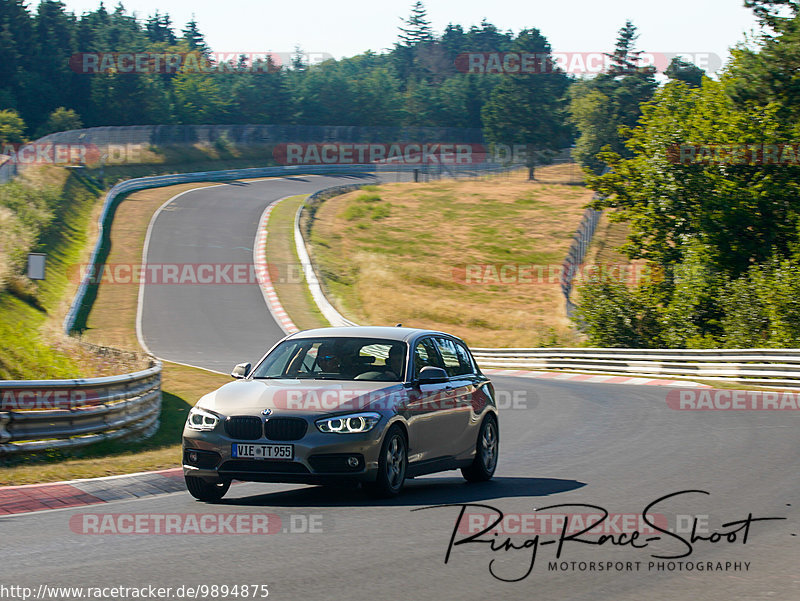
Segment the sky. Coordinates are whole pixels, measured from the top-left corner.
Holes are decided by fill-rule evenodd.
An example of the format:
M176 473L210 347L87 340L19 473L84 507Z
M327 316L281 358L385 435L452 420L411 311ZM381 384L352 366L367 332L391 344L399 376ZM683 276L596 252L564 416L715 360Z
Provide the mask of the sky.
M656 53L683 54L711 71L728 59L728 48L744 40L746 33L758 29L751 10L743 8L743 0L672 0L668 2L648 0L457 0L426 0L424 4L435 32L440 33L448 23L460 24L466 29L485 18L503 31L537 27L557 52L609 52L613 47L619 30L629 18L637 27L640 35L637 45L639 49ZM192 0L123 0L127 12L144 18L158 11L169 14L179 29L194 16L210 47L217 52L269 52L291 53L297 44L313 57L327 55L337 58L359 54L367 50L380 52L391 47L397 39L398 27L410 13L412 0L388 2L369 0L279 0L230 0L207 2ZM98 8L99 0L63 0L69 10L77 14ZM106 0L106 8L113 9L118 0Z

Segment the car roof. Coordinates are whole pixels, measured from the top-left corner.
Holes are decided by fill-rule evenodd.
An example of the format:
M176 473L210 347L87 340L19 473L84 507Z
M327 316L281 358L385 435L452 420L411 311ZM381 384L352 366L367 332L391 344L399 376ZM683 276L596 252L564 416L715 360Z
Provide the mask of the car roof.
M430 334L443 335L458 338L443 332L424 329L401 327L375 326L353 326L351 327L338 327L320 328L298 332L287 338L292 339L327 337L375 338L407 342L422 335Z

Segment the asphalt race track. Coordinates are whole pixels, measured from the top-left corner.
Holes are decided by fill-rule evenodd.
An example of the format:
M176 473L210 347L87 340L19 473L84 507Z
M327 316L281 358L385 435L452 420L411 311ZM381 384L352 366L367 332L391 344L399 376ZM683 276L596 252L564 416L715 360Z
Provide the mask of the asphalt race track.
M797 454L800 443L797 411L677 411L666 405L670 388L495 377L501 403L501 456L494 482L467 485L456 471L412 480L398 500L374 501L357 489L268 484L235 484L221 504L205 505L183 493L1 518L3 572L19 586L116 586L195 587L202 585L268 585L269 598L282 600L381 599L437 600L546 599L670 600L681 599L800 600L800 566L798 562L800 483ZM159 357L225 372L239 361L254 361L282 335L256 285L190 286L150 286L145 289L142 329L147 346ZM284 196L309 192L343 181L332 177L301 177L213 187L182 195L160 214L151 233L148 262L199 263L250 263L257 222L266 205ZM275 534L83 534L84 514L268 514ZM453 531L463 503L487 506L466 508L466 515L503 511L514 548L503 547L504 534L491 543L455 544L445 564L449 543L467 539L466 530ZM531 525L532 515L570 514L570 525L602 508L610 512L602 531L615 537L601 545L597 533L564 540L556 560L561 525L519 530L519 513ZM651 508L656 523L673 533L657 532L635 520L654 500L687 490ZM614 528L630 518L637 522L622 537ZM713 539L690 541L693 516L699 520L695 535ZM594 505L543 509L560 504ZM415 512L423 506L454 504Z
M228 373L236 363L247 361L254 363L285 334L269 313L257 282L226 284L223 277L235 278L231 270L219 278L223 283L216 284L158 285L145 286L142 313L142 334L150 350L158 357ZM267 206L286 196L311 193L327 187L375 179L370 176L298 176L247 182L234 182L208 188L200 188L180 196L163 208L153 225L147 251L147 264L189 264L252 265L253 245L260 217ZM236 281L252 280L247 276Z

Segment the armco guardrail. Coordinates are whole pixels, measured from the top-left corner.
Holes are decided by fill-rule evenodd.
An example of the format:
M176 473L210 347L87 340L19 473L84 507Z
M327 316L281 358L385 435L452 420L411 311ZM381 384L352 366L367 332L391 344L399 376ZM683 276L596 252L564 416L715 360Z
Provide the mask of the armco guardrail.
M30 381L0 380L0 455L37 452L46 450L75 448L101 441L133 436L146 436L157 430L161 405L161 363L155 360L150 368L130 374L100 378Z
M491 368L543 370L562 370L582 372L627 375L659 376L677 379L698 379L768 386L800 387L800 349L636 349L614 348L511 348L507 349L473 348L476 360L482 367Z

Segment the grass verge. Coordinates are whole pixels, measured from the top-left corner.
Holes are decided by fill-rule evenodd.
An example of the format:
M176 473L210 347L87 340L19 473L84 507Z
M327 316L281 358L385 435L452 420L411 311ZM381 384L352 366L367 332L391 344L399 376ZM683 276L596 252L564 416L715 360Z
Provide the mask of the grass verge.
M307 195L299 195L284 199L271 212L267 226L268 234L266 246L266 258L275 290L284 308L296 326L302 330L330 326L319 310L310 293L296 250L294 234L294 222L297 211Z

